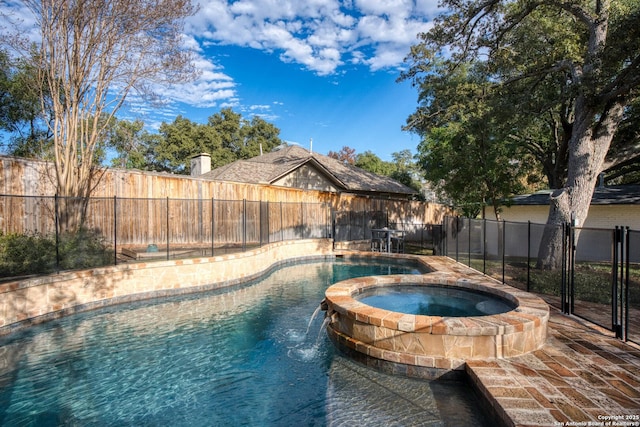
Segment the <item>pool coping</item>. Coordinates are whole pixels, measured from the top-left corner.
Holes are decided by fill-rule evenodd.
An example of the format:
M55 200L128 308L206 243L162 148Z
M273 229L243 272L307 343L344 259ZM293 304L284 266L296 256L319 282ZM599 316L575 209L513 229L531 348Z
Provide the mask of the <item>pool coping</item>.
M542 346L546 338L549 307L540 297L482 277L470 277L447 271L434 271L420 275L387 275L348 279L332 285L326 291L327 316L331 317L327 330L334 340L345 346L375 358L408 365L447 370L464 369L466 360L514 357L534 351ZM358 300L356 296L372 288L398 285L413 286L432 285L486 292L511 301L516 307L508 312L484 316L450 317L418 315L395 312L370 306Z
M282 264L334 256L331 239L306 239L273 243L249 251L208 257L149 262L130 263L78 271L65 272L7 282L0 284L0 336L40 323L68 315L116 304L189 293L194 293L221 288L253 280Z

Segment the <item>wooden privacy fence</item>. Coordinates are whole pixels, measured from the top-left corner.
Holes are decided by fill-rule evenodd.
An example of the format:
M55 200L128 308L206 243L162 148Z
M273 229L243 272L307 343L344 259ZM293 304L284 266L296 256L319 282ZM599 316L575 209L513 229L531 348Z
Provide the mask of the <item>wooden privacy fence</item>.
M220 248L245 248L283 240L334 237L331 222L332 212L384 212L388 223L419 224L440 224L446 215L453 215L453 210L440 204L339 192L308 190L270 185L213 181L204 178L134 170L105 169L96 175L91 198L87 200L85 226L107 246L112 248L116 257L127 250L133 250L136 257L147 248L156 248L168 257L205 256ZM84 201L55 197L54 172L50 163L5 156L0 156L0 233L24 236L55 236L57 252L59 230L64 229L59 220L66 224L63 214L79 210ZM199 252L184 252L183 248L198 248Z
M229 246L254 246L277 241L310 238L329 238L330 226L330 206L323 203L298 203L205 199L134 199L113 197L109 198L89 198L84 226L100 235L108 245L124 247L139 247L151 245L162 247L166 245L211 248ZM66 209L71 200L59 197L13 196L2 195L0 199L0 230L3 234L46 235L55 235L58 214Z
M248 231L258 218L269 219L270 234L287 229L288 223L294 223L303 217L313 219L315 214L304 211L297 219L298 206L309 204L322 204L335 211L369 212L380 211L387 213L389 222L440 224L445 216L455 214L450 208L439 204L398 199L380 198L355 194L298 189L270 185L213 181L196 177L135 170L106 169L97 174L90 201L87 220L91 227L105 231L104 235L111 235L112 220L118 219L118 239L140 245L150 239L164 241L167 235L179 242L202 241L211 232L206 230L212 223L206 215L212 215L215 224L238 222L243 209L256 211L247 215ZM51 163L0 155L0 231L15 233L45 233L54 231L55 174ZM274 219L280 211L278 203L282 203L282 223ZM252 203L268 203L270 207L258 208ZM216 207L216 201L229 201L223 206ZM226 234L220 241L235 240ZM166 226L167 212L171 225ZM165 223L163 232L157 230ZM181 218L187 218L190 223L185 223Z
M274 203L327 203L334 211L383 211L388 213L390 222L423 223L441 223L446 215L456 215L450 208L440 204L398 199L380 198L370 195L366 196L343 192L335 193L331 192L282 187L271 185L214 181L202 178L146 171L114 169L106 169L97 175L91 196L98 201L102 198L164 200L168 199L204 200L260 201ZM53 196L56 192L54 183L55 173L51 164L43 161L31 160L5 156L0 156L0 195L17 196ZM24 203L40 203L36 200L24 200ZM25 211L31 211L32 207L21 207Z

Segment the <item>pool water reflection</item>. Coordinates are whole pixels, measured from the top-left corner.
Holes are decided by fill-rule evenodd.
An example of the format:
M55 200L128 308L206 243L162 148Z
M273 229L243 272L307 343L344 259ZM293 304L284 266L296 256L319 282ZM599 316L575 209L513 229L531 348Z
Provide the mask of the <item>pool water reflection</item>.
M473 392L463 382L430 382L387 375L357 364L337 354L325 334L317 335L323 319L317 318L306 335L309 319L329 285L344 278L376 274L404 274L419 273L414 266L356 263L337 259L282 267L256 282L229 290L117 306L72 316L43 324L4 338L0 342L0 425L12 426L80 425L85 426L160 425L184 426L397 425L436 425L469 426L486 425Z
M407 286L397 285L395 286L377 287L369 289L358 295L355 299L370 306L390 311L416 315L458 317L484 316L508 312L514 309L516 305L496 295L449 286L445 287L433 285L423 286Z

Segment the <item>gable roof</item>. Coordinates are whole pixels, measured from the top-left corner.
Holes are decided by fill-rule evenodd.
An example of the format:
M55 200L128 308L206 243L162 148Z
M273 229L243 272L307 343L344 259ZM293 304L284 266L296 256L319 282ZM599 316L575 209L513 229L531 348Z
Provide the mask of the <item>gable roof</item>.
M640 204L640 185L622 185L620 186L615 186L597 187L594 191L593 196L591 201L591 205L610 205L633 204ZM511 201L510 205L549 205L549 200L551 193L555 190L544 190L531 194L514 196Z
M224 181L271 184L304 165L310 165L319 171L338 188L345 191L364 193L383 193L407 196L417 194L416 191L388 177L380 176L321 154L313 153L299 146L291 145L250 159L237 161L215 169L201 176L203 178Z

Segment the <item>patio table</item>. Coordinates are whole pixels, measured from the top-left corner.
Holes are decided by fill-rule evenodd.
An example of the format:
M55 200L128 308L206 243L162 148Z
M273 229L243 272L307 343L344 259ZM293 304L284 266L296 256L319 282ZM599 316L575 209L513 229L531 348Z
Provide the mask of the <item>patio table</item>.
M393 243L395 243L395 252L400 252L400 248L404 253L404 230L398 230L385 228L379 229L371 229L372 236L371 241L371 249L374 251L385 252L389 253L394 252L394 247Z

